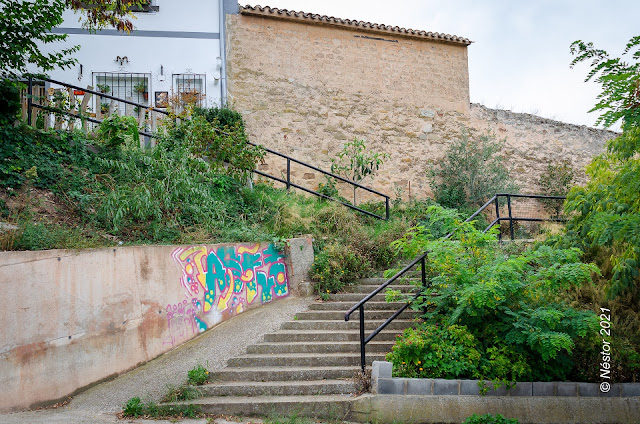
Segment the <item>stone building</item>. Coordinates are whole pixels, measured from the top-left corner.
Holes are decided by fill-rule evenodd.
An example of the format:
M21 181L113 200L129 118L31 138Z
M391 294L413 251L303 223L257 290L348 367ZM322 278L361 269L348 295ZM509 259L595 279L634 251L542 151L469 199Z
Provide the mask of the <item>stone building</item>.
M429 165L442 158L448 143L460 136L461 129L466 127L472 132L491 132L507 141L503 152L514 177L524 193L538 192L537 178L547 164L562 159L569 159L579 175L592 156L602 151L604 144L614 133L554 121L527 114L518 114L470 104L467 50L472 42L461 37L265 7L246 6L226 16L228 92L230 104L244 115L251 140L325 169L330 169L331 160L347 141L357 138L365 139L369 148L391 154L375 178L364 182L390 195L401 190L404 198L431 195L426 171ZM293 166L292 174L297 183L313 188L326 181L321 175ZM261 169L279 176L285 172L285 162L274 158L261 165Z

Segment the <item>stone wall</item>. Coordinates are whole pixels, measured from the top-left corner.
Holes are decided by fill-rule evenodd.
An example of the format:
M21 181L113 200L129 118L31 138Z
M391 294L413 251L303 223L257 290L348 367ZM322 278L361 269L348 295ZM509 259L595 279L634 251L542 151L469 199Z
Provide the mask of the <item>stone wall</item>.
M331 160L346 142L356 137L365 139L370 149L391 154L375 179L363 182L391 196L399 189L405 199L431 195L426 169L444 156L448 143L460 136L461 128L467 127L473 132L493 132L498 139L506 138L505 159L523 193L540 193L536 181L548 163L567 158L583 179L582 169L594 155L603 151L604 144L614 133L558 122L531 115L489 109L479 105L469 105L469 92L466 45L398 35L370 33L363 29L356 30L287 18L275 13L274 17L241 14L227 16L229 97L232 106L243 114L251 140L326 170L330 170ZM293 181L313 189L326 180L321 175L298 165L292 165ZM270 157L259 169L280 177L286 173L285 160ZM345 197L349 197L347 189L343 188Z
M342 147L345 142L355 137L364 138L371 149L390 152L393 157L382 169L374 185L388 193L392 193L392 183L416 184L416 189L424 188L423 163L427 156L437 153L423 137L430 132L435 113L466 117L469 113L467 54L466 46L387 34L382 35L317 24L310 24L282 19L240 14L227 16L229 44L228 63L229 98L233 107L242 113L252 140L298 159L326 169L330 169L330 160ZM314 189L325 180L315 173L295 165L292 169L295 181ZM285 168L284 161L270 161L261 168L280 177Z
M4 301L0 322L0 386L4 389L0 401L0 413L51 402L69 396L82 388L126 371L188 341L207 329L244 311L298 292L313 260L313 251L310 238L292 240L291 246L296 250L283 256L270 244L248 244L197 246L149 246L108 248L82 251L54 250L31 252L0 252L0 288Z

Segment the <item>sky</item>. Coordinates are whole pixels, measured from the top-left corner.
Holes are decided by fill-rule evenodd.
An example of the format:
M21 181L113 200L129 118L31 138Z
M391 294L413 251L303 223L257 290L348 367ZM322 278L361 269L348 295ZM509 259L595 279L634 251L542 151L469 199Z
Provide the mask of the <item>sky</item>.
M588 112L596 103L600 88L598 84L584 81L590 68L585 62L570 69L571 56L570 45L575 39L594 43L595 47L608 51L612 57L620 57L626 44L633 36L640 35L640 0L392 0L262 0L262 3L247 3L252 6L261 5L416 29L451 34L467 38L475 42L468 47L471 103L480 103L488 107L528 113L569 123L594 126L598 114Z

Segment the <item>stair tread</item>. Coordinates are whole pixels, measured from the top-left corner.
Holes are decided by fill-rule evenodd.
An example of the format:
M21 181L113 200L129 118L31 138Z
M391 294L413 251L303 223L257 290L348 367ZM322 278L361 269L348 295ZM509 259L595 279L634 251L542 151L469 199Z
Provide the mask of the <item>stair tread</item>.
M334 345L339 344L350 345L359 344L359 341L290 341L292 342L287 341L283 342L266 342L254 343L254 345L297 345L295 346L304 345ZM367 343L368 345L373 344L386 344L393 343L393 341L385 341L373 340Z
M283 386L312 386L317 385L340 384L351 383L352 379L327 379L325 380L283 380L261 381L235 381L225 382L227 381L209 383L201 386L203 389L209 386L213 386L220 387L218 386L231 387L245 387L249 386L258 387L267 387L276 385Z
M253 371L263 371L267 370L274 371L291 371L293 367L283 366L260 366L256 367L227 367L211 372L212 373L219 373L227 371L237 372L238 371L246 372ZM358 366L318 366L317 367L311 366L299 366L295 367L295 371L315 371L319 370L338 371L349 370L358 368Z
M359 357L361 353L357 352L330 352L326 353L310 352L296 352L292 353L248 353L231 359L245 358L259 358L272 357L276 356L278 357L299 358L303 358L332 357ZM381 352L368 352L366 356L378 356L385 354Z
M253 404L260 403L290 403L321 402L337 402L335 401L347 402L355 398L350 394L334 394L332 395L310 395L256 396L209 396L183 402L177 402L172 404L187 404L205 405L213 401L217 404L245 404L249 403Z

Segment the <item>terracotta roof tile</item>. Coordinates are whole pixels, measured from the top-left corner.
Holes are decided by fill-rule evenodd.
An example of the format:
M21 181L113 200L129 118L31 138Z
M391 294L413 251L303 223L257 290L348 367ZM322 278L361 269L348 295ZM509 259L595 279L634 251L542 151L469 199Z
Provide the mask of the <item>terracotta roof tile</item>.
M240 6L240 13L250 15L263 16L293 20L311 23L328 24L354 29L405 36L430 39L431 40L468 46L473 42L469 39L448 34L403 28L396 26L391 26L362 21L338 18L331 16L274 8L267 6L263 7L259 5L253 6L247 5L245 6Z

